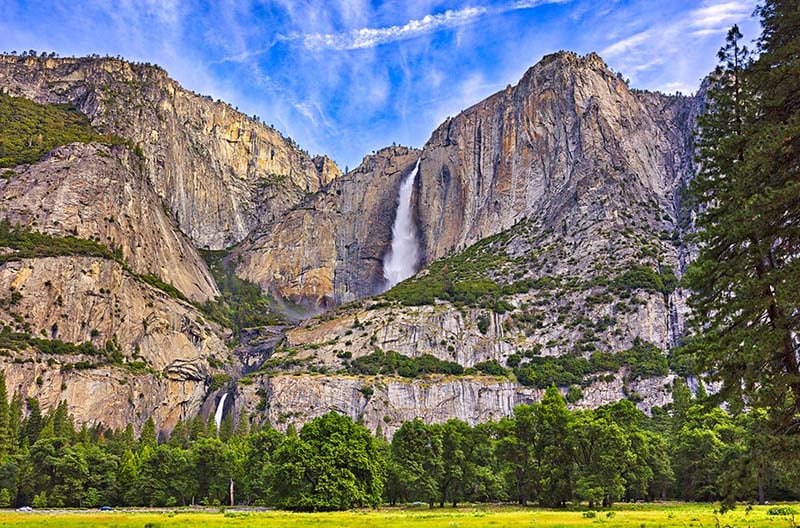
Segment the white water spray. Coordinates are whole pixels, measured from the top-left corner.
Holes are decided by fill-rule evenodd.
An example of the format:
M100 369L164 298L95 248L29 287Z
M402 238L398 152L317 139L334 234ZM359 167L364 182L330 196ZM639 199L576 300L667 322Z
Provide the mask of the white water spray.
M418 160L413 170L402 182L399 190L397 211L392 230L392 236L391 249L384 259L384 277L387 282L386 287L389 288L413 275L416 271L419 255L419 246L416 229L412 215L412 206L411 201L414 184L419 168L420 160Z
M223 417L224 410L224 406L228 393L224 393L221 398L218 404L216 410L214 419L218 433L219 431Z

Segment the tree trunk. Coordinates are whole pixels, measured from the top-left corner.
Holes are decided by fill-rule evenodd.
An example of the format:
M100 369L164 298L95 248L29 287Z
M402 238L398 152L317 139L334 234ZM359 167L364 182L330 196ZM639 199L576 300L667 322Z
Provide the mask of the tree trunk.
M768 284L764 293L770 300L767 310L768 317L773 328L782 332L780 352L780 359L786 372L792 380L788 384L794 398L794 410L796 411L800 403L800 382L797 378L800 374L800 366L795 353L790 329L781 324L784 317L784 311L776 302L775 286ZM756 266L756 273L758 278L763 277L767 271L764 261L760 261ZM779 269L770 253L764 260L768 260L771 268ZM755 244L757 239L751 235L751 243ZM788 414L793 415L794 411Z
M234 480L230 478L229 488L230 502L230 506L233 507L235 503L234 500Z

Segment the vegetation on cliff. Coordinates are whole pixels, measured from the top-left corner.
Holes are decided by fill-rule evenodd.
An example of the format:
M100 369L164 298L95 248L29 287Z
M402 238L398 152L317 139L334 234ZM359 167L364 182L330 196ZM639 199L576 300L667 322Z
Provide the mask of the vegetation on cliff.
M227 264L228 252L224 250L215 251L209 250L201 250L201 254L207 263L221 294L219 298L213 301L207 301L200 307L206 315L213 320L233 330L238 337L244 329L265 326L279 325L286 324L286 320L273 308L272 300L263 293L259 286L237 276L231 267Z
M24 259L66 256L82 256L95 257L112 260L119 263L127 271L138 280L162 291L173 297L188 302L187 297L173 285L164 281L155 275L135 273L128 266L118 248L111 249L93 240L80 238L75 236L61 236L51 235L34 231L29 227L13 225L6 219L1 219L0 224L0 248L6 248L11 251L0 254L0 264Z
M85 115L69 105L54 104L43 105L27 99L0 93L0 168L8 168L23 164L36 162L56 147L75 142L99 142L109 144L125 144L124 140L116 136L100 134L93 128Z
M622 368L626 369L627 380L635 380L657 376L666 376L669 371L668 361L661 350L653 345L636 338L632 348L616 353L595 351L587 358L577 355L549 356L538 356L532 353L515 354L509 357L508 364L521 384L538 388L546 388L553 384L562 387L573 385L588 386L594 379L593 375L601 373L615 373Z
M395 375L408 378L416 378L426 374L449 374L456 375L464 373L464 368L457 363L441 360L429 354L412 358L393 351L384 352L379 349L370 354L353 359L349 364L348 369L351 374L372 375L382 374L391 376Z
M117 251L113 251L94 240L82 239L74 236L60 237L34 231L30 229L16 225L12 226L8 219L1 219L0 224L0 247L7 248L11 250L0 255L0 263L31 258L40 258L60 256L88 256L121 261L121 254Z

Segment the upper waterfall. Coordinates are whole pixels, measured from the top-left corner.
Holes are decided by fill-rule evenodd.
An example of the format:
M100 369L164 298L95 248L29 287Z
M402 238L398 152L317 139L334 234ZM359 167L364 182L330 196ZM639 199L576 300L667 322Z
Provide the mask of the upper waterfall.
M413 218L411 201L414 184L420 164L420 158L411 172L402 182L399 190L397 211L392 230L392 240L390 250L384 258L383 266L387 289L411 276L417 271L416 267L419 259L419 244L416 227Z

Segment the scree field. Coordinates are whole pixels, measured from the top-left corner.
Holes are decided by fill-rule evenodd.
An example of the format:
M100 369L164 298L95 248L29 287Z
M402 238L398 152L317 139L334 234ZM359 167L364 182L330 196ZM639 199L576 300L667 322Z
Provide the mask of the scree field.
M0 513L0 526L53 527L65 528L90 526L122 528L129 527L147 528L192 527L267 526L272 528L293 527L345 526L354 528L403 527L447 528L466 527L579 527L598 526L639 528L648 527L740 527L744 528L777 527L794 527L800 518L795 512L800 510L798 505L759 506L749 510L743 506L723 514L716 513L712 504L670 504L666 505L649 505L621 506L609 511L590 512L574 510L523 509L508 507L449 508L429 510L425 508L365 510L329 513L293 513L281 511L254 512L238 511L216 512L201 512L181 510L160 512L144 511L89 512L85 511L36 511L27 513L8 511Z

